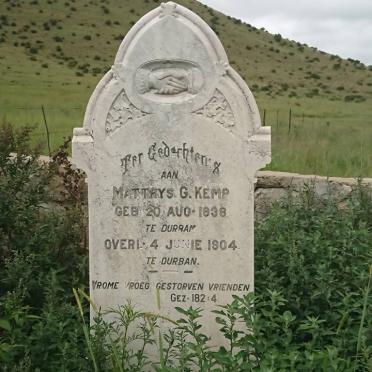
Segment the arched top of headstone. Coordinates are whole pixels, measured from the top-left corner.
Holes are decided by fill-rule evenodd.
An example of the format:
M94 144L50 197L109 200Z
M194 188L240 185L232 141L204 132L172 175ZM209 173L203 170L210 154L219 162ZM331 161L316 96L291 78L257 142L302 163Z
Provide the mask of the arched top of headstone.
M225 51L217 36L199 16L184 7L172 2L168 2L151 11L139 20L128 33L119 47L114 64L99 83L90 99L85 116L83 133L77 131L75 135L86 133L94 134L94 141L104 141L106 137L120 134L118 130L130 121L140 120L149 115L191 115L199 118L204 117L244 140L261 131L259 112L253 96L245 82L229 65Z

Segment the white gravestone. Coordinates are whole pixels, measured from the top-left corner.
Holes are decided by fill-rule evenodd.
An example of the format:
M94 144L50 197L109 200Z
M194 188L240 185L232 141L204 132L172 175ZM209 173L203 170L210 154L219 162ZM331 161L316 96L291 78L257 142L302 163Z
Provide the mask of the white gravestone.
M160 313L174 319L179 318L174 306L186 308L192 306L204 309L202 331L212 336L213 344L222 342L211 310L217 305L229 303L234 295L243 295L254 288L254 186L255 172L270 161L270 127L261 127L259 113L254 98L244 81L229 65L226 54L218 38L203 20L187 9L169 1L146 15L129 32L120 46L113 67L101 80L90 99L84 119L84 128L75 128L72 146L73 162L87 173L89 209L90 293L95 304L102 309L115 308L129 301L139 310L157 313L157 290L159 290L161 305Z

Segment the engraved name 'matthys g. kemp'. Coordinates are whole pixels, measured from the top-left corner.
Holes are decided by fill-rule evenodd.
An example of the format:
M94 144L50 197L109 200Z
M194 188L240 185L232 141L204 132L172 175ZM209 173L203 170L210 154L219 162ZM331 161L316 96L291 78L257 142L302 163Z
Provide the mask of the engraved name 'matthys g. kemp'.
M72 161L87 173L89 213L90 296L99 309L105 310L117 308L129 300L141 312L158 312L157 295L161 301L161 314L172 319L179 318L174 306L197 306L204 310L201 320L203 332L211 337L211 345L224 345L225 341L215 325L213 310L215 306L229 303L234 295L243 295L253 289L254 278L253 223L255 172L270 161L270 128L261 126L258 108L248 86L230 66L226 54L218 38L204 21L187 9L174 3L165 3L147 14L133 26L121 44L112 67L101 80L90 99L84 118L84 128L75 128L72 144ZM167 328L165 323L159 327Z

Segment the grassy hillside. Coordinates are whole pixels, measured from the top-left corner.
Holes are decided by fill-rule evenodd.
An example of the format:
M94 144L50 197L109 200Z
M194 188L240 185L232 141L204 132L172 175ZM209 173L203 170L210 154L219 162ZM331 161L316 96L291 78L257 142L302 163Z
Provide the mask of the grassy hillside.
M372 66L368 67L354 60L344 60L309 47L253 27L219 13L193 0L179 0L178 2L196 12L217 32L226 50L232 65L245 79L255 95L266 124L273 127L273 160L270 169L334 175L359 176L372 176ZM45 140L41 105L45 107L47 121L52 133L52 147L56 147L64 136L71 135L73 127L81 125L86 103L96 84L113 62L115 54L121 41L128 30L142 15L159 5L160 1L146 0L1 0L0 5L0 121L37 126L36 135ZM289 109L293 117L289 127Z

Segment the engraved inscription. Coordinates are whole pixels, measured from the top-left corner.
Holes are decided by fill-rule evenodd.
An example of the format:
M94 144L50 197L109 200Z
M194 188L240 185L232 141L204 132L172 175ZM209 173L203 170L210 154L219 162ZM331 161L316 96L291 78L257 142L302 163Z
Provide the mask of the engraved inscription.
M121 158L121 166L123 171L123 175L127 173L130 168L134 168L142 166L144 160L148 159L153 162L157 162L160 160L172 158L180 159L187 163L193 163L197 165L210 168L213 174L219 174L221 169L221 162L213 159L206 154L203 154L197 151L194 146L190 146L185 142L181 145L171 145L164 141L159 142L155 142L149 146L145 154L141 152L134 154L127 154ZM177 177L172 177L171 173L169 177L163 172L161 178L163 179L172 178L178 179L178 172L172 174L177 174Z
M124 91L121 91L118 96L113 103L108 113L106 120L105 127L105 132L107 136L117 129L125 125L128 121L136 119L145 116L146 114L138 109L131 103L129 101Z
M200 109L194 112L195 114L204 116L214 121L214 122L227 128L235 126L235 119L230 105L222 93L217 89L214 94L207 104Z

